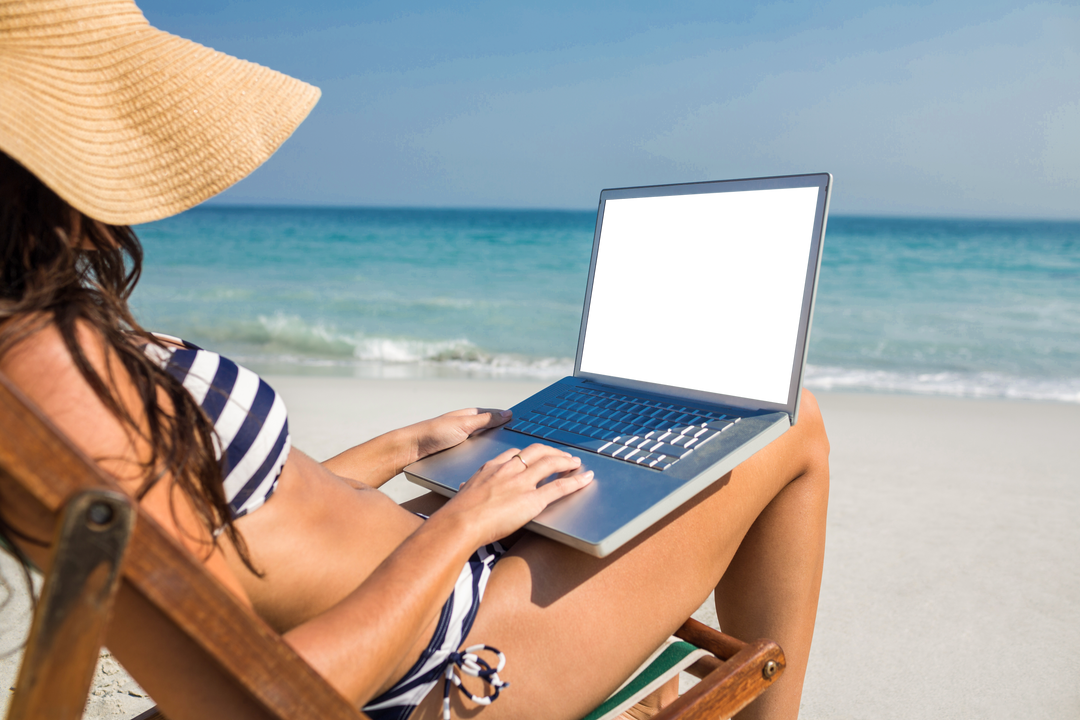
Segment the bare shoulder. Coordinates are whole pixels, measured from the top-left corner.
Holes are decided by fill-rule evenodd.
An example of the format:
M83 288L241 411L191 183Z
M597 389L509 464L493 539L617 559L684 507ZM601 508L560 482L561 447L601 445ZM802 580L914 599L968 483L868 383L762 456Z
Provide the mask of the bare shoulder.
M80 372L57 327L52 322L43 322L39 329L25 337L0 358L0 368L75 444L100 463L112 466L104 468L122 481L133 477L130 462L138 460L139 450L132 433L115 418ZM104 378L112 378L120 398L135 390L124 386L128 379L122 368L110 367L104 339L88 325L80 324L77 330L77 341L92 366Z
M66 361L70 363L71 359L60 333L54 323L42 314L36 313L31 316L24 316L13 318L5 323L14 326L13 331L19 341L0 357L0 370L14 380L24 379L38 375L45 369L41 364L53 367Z

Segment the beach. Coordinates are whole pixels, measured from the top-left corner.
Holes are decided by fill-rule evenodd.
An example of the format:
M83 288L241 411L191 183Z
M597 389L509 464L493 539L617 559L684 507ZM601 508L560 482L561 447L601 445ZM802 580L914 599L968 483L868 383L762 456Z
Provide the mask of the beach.
M818 392L832 444L832 479L826 560L815 638L804 692L802 718L813 720L856 718L1074 718L1080 714L1080 578L1074 555L1080 544L1080 494L1074 445L1080 430L1080 404L901 395ZM384 380L283 375L266 378L287 400L294 445L320 460L394 427L462 406L510 406L542 385L527 381L422 379ZM130 717L152 702L107 658L98 674L86 717ZM16 597L4 607L0 651L16 646L28 616ZM384 488L394 499L403 500L421 491L399 476ZM9 654L0 663L0 683L14 684L17 657ZM20 588L18 575L7 565L3 568L9 585ZM709 620L708 606L698 616Z

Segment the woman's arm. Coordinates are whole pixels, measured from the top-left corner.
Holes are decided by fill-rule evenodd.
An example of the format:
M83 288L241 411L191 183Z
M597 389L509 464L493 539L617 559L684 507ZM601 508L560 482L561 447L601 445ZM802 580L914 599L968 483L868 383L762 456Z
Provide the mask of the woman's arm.
M336 474L353 482L359 482L370 487L379 487L401 472L408 465L422 458L460 443L472 435L505 423L513 416L510 411L472 408L453 412L380 435L323 462L324 466Z
M518 530L549 504L591 482L592 473L574 473L581 461L568 453L546 446L534 445L519 452L510 449L488 463L464 485L461 491L402 543L359 587L329 610L283 635L288 643L346 697L361 705L386 687L410 649L414 648L436 618L469 555L477 548ZM553 474L557 478L537 488L539 483Z

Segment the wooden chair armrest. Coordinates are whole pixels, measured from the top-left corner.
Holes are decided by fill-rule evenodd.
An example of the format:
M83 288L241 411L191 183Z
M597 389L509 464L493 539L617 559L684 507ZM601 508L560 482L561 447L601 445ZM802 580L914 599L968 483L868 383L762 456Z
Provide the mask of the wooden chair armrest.
M716 659L704 658L693 666L690 671L703 676L700 682L655 716L653 720L713 720L717 718L729 718L737 713L768 688L781 674L786 664L783 652L777 644L769 640L761 640L745 643L690 618L674 635L714 654Z

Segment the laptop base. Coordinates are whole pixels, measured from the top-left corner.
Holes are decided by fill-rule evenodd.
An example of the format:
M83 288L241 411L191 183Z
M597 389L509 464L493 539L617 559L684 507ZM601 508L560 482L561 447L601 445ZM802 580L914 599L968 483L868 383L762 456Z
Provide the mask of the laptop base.
M582 470L594 470L594 480L585 488L552 504L527 525L527 529L597 557L607 556L718 480L791 427L791 417L780 411L746 411L738 423L682 461L663 472L509 430L503 427L482 433L457 446L412 464L405 469L407 480L450 498L486 461L511 448L520 449L534 443L544 444L571 452L582 459ZM589 382L569 376L512 408L516 417L562 391L564 386Z

